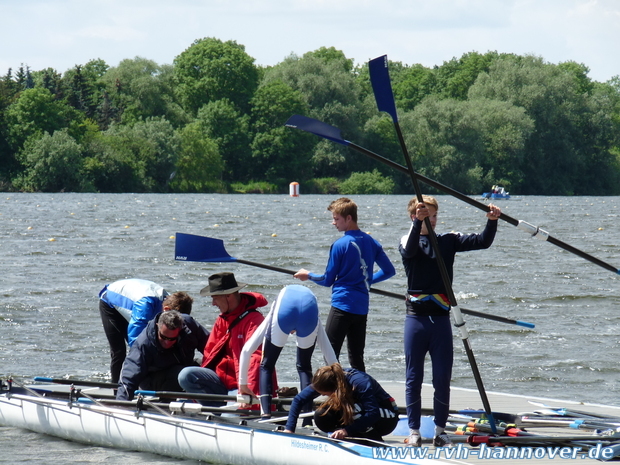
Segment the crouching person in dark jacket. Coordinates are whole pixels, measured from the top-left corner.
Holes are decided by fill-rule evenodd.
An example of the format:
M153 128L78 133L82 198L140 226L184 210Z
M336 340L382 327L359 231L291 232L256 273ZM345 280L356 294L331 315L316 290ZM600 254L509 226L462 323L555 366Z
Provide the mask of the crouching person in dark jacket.
M210 333L190 316L171 310L160 313L152 320L138 337L132 346L123 364L116 399L121 400L132 400L137 389L161 391L182 391L177 381L178 374L183 368L198 364L194 361L195 351L203 352Z

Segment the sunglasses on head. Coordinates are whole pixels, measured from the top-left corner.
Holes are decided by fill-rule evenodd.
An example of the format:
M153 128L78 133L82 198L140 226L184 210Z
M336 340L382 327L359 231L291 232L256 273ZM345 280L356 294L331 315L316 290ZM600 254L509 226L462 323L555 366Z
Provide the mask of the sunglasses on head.
M160 330L159 333L158 331L159 336L162 340L169 341L173 342L178 340L178 336L174 337L169 337L162 334Z

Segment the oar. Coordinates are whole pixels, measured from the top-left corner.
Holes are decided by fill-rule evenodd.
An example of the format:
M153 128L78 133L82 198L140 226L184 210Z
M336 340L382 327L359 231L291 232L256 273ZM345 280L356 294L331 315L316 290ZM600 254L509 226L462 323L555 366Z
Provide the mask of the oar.
M402 165L342 138L340 129L315 119L300 115L293 115L286 121L285 126L302 130L343 145L348 146L357 151L383 163L397 170L408 174L408 168ZM546 231L522 220L517 220L502 212L499 218L526 232L540 240L549 242L569 252L587 260L607 270L620 274L620 269L572 246L552 236ZM450 195L472 206L488 212L489 206L480 202L447 186L415 172L412 175L417 179L434 188Z
M176 233L175 242L175 259L181 261L210 262L235 262L279 272L285 274L294 275L296 271L236 258L229 255L224 246L223 240L219 239L183 233ZM534 324L499 316L461 308L463 313L482 318L509 324L513 324L528 328L535 328ZM400 294L374 288L370 288L370 292L380 295L404 300L405 296Z
M492 433L497 432L492 411L469 339L469 335L453 290L449 274L440 250L436 235L431 225L430 218L426 217L424 221L435 257L452 310L455 326L459 329L464 346L479 392L483 406L491 425ZM411 159L406 146L398 120L389 74L387 56L385 55L369 62L370 78L379 111L386 111L392 118L393 122L407 166L407 170L411 180L418 202L423 202L423 198Z
M136 390L134 394L146 396L162 398L189 399L224 402L230 401L242 403L252 403L250 396L225 395L196 393L169 391ZM292 403L292 399L273 398L272 403L276 405L288 405Z
M73 379L63 379L51 378L38 376L34 377L34 381L41 382L45 382L64 385L71 385L92 387L103 388L118 389L118 384L114 383L98 382L81 380Z

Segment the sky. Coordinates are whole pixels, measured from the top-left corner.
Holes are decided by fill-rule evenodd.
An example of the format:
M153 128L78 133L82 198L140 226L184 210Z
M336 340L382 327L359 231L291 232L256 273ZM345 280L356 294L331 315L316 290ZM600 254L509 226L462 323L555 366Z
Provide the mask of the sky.
M438 65L472 51L539 55L548 63L574 61L587 65L591 80L604 82L620 74L620 0L0 0L0 75L23 64L34 71L50 67L61 73L93 59L102 59L110 66L115 66L124 59L143 57L161 64L169 64L196 40L205 37L214 37L224 41L233 40L242 45L258 66L276 65L292 53L300 56L323 46L334 47L359 64L387 53L390 60L410 65L419 63L427 67Z

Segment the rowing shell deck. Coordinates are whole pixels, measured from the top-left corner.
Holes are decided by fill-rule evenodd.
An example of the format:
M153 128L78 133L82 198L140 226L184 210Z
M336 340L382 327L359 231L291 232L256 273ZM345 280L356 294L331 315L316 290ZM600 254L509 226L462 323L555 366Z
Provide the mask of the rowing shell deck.
M357 445L313 435L311 430L300 428L300 434L292 435L281 433L266 425L234 417L229 419L221 417L199 419L185 416L176 417L164 412L131 410L102 405L37 397L18 390L10 395L0 395L0 425L19 427L89 444L118 448L152 452L167 456L196 459L216 463L264 465L313 465L319 462L338 462L348 465L389 463L414 464L505 464L533 460L539 464L574 463L575 459L586 465L600 462L592 457L605 451L599 443L620 442L620 438L608 439L597 437L598 449L593 448L593 442L585 443L586 438L594 436L592 432L561 426L547 426L525 427L529 433L540 435L545 441L532 440L531 436L510 439L527 441L528 447L495 447L483 444L476 448L463 443L466 436L455 436L455 448L433 448L428 440L419 448L405 447L404 440L407 434L406 419L402 419L394 434L386 438L389 448L378 444ZM515 415L554 407L620 418L620 407L561 401L546 398L487 392L492 411ZM477 390L453 388L451 403L455 410L480 410L481 402ZM404 406L404 383L381 383L396 398L399 405ZM423 409L432 406L432 387L423 385ZM514 417L519 427L525 429L522 417ZM453 426L464 421L454 413ZM65 386L51 389L56 392L64 390ZM553 437L562 437L559 443Z
M453 463L466 464L484 464L491 465L521 463L551 464L572 463L577 459L580 465L601 464L601 461L589 457L588 452L578 450L579 445L575 444L574 448L564 451L565 456L572 455L576 458L560 458L559 453L562 446L551 446L546 445L539 448L533 447L533 459L520 459L492 458L492 447L487 445L484 458L478 456L480 449L463 444L460 448L462 452L457 456L453 451ZM614 416L620 418L620 407L560 400L542 397L517 395L487 391L487 396L493 412L500 412L514 414L519 414L541 410L541 405L558 408L564 408L604 415ZM466 389L451 386L451 408L461 410L469 409L474 410L483 409L482 402L478 391L473 389ZM552 426L534 426L527 424L521 424L520 428L535 434L547 436L582 436L587 437L592 436L593 432L566 427ZM399 406L404 406L404 383L394 382L381 382L382 386L395 398ZM424 410L432 408L433 390L432 385L424 384L422 392L422 406ZM446 461L446 454L433 447L429 441L423 441L423 448L428 446L428 456ZM387 440L390 444L397 445L403 444L404 438L400 436L388 436ZM557 447L556 455L553 459L548 455L554 453L554 447ZM498 447L497 454L501 453L500 449L507 449Z

